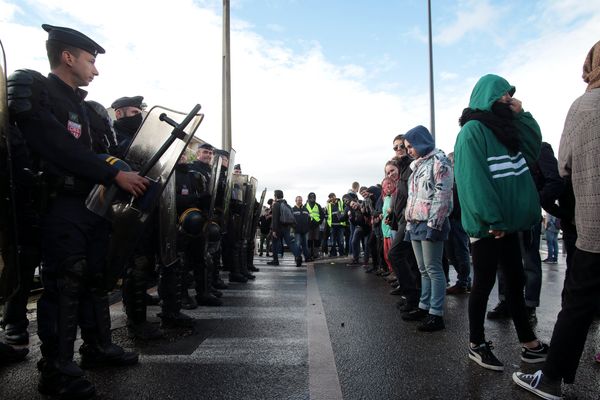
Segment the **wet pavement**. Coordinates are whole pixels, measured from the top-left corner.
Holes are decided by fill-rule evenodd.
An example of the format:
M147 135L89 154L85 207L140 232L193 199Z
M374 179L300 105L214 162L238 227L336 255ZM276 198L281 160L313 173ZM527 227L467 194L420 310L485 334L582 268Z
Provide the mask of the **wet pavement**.
M520 363L520 349L512 323L508 320L486 321L486 338L494 342L494 352L505 365L505 372L488 371L467 358L468 327L467 308L469 294L447 297L445 314L446 330L433 333L421 333L416 330L416 324L402 321L395 305L398 297L389 295L390 286L377 276L365 273L363 268L346 266L349 260L339 258L329 259L301 268L294 267L292 259L286 256L279 267L266 266L267 258L257 257L255 264L261 269L255 281L244 284L231 284L224 294L222 307L203 307L185 312L197 320L194 329L168 330L165 338L154 342L131 341L126 335L121 302L112 305L113 339L122 346L140 352L140 363L134 367L92 370L86 375L96 386L98 399L432 399L532 399L536 397L516 388L511 379L512 372L521 369L532 371L538 367ZM39 342L33 334L30 346L31 352L25 362L0 369L0 399L43 399L36 390L37 374L35 363L40 357ZM541 339L549 341L558 310L565 266L562 257L556 265L544 264L541 306L538 310L537 332ZM593 362L593 355L600 350L599 322L595 321L590 331L575 385L564 387L567 398L600 399L600 365ZM149 321L157 323L158 307L149 307ZM494 289L487 309L496 305L497 297ZM31 313L31 332L35 333L35 314Z

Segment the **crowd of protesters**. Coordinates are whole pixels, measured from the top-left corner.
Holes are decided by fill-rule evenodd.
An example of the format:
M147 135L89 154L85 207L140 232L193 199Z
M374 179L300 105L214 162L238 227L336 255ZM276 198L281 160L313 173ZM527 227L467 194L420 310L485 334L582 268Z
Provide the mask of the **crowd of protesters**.
M339 199L332 192L323 208L314 202L315 194L309 193L310 207L297 197L294 212L298 229L296 237L308 261L323 256L351 255L349 266L363 265L365 272L382 276L393 287L390 294L401 296L397 304L405 322L420 321L419 331L433 332L446 328L443 316L446 295L470 294L468 307L469 325L468 357L483 368L504 371L504 364L494 355L492 342L486 339L484 326L489 296L497 280L500 302L487 313L488 318L512 318L521 347L521 362L546 364L535 374L513 373L513 381L519 386L545 399L562 399L561 382L572 384L592 319L598 312L598 293L600 278L597 224L598 216L598 187L592 175L599 167L595 150L600 144L597 116L600 106L600 41L586 58L583 77L588 86L586 93L574 103L567 118L557 160L550 145L542 141L541 129L532 115L524 110L521 101L513 97L516 89L500 76L490 74L481 77L473 89L469 104L459 119L460 130L452 153L447 155L435 147L435 139L425 127L418 126L393 139L394 157L385 163L383 181L368 187L353 184L353 189ZM550 345L541 341L535 332L542 280L542 263L555 264L558 257L558 234L562 229L567 266L562 306ZM545 231L548 255L542 262L540 255L540 235ZM307 226L319 227L320 236L306 242ZM457 280L454 285L449 284L449 264L456 268Z

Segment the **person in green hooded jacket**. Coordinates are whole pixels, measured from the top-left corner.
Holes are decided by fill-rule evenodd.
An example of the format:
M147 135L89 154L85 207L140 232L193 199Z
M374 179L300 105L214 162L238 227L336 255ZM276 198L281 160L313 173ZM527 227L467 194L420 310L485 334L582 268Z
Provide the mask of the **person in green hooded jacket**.
M489 295L495 283L498 265L506 277L506 298L519 340L522 344L521 358L524 362L536 363L545 361L548 349L547 345L538 340L529 323L523 295L524 275L519 243L518 232L530 229L533 224L539 222L541 210L537 190L528 166L537 160L541 145L541 134L539 126L530 113L523 111L522 102L514 98L515 88L500 76L489 74L479 79L472 92L469 105L463 112L459 120L461 127L454 149L455 157L455 179L462 210L461 220L465 230L471 238L474 280L469 301L469 321L470 335L469 358L485 368L502 371L503 365L492 352L491 342L485 340L484 321Z

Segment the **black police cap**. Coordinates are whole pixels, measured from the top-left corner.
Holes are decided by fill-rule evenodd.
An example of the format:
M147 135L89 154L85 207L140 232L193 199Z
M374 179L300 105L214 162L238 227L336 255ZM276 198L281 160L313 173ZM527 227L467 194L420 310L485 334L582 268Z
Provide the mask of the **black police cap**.
M94 56L98 54L104 54L105 50L97 43L82 33L70 28L54 26L47 24L43 24L42 27L48 34L48 40L54 40L86 51Z
M241 165L239 164L235 164L234 167L234 169L241 170Z
M135 107L141 109L142 109L143 96L135 96L131 97L122 97L116 100L111 104L111 109L112 107L115 111L116 110L123 107Z

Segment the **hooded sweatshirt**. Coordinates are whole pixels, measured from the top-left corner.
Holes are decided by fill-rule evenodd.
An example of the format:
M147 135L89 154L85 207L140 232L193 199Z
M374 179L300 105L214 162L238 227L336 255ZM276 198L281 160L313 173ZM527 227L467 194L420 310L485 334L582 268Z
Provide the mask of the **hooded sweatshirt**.
M539 126L530 113L522 111L515 115L513 121L519 137L519 153L511 155L506 147L502 144L488 127L478 120L471 120L464 124L458 135L454 148L455 158L454 172L462 211L461 219L463 227L470 237L480 238L491 237L490 230L513 232L530 229L532 225L539 222L541 217L539 198L528 164L537 161L541 145L541 134ZM489 74L479 79L472 92L469 107L474 110L491 111L491 106L506 93L513 94L516 88L499 76Z
M405 212L407 224L406 230L411 231L410 240L421 240L444 236L432 231L444 231L444 225L448 225L446 220L452 209L453 172L450 162L442 151L435 148L434 138L424 126L417 126L406 133L404 137L419 154L419 158L413 161L410 166L413 171L408 182L408 195ZM415 234L419 225L425 237Z

